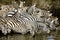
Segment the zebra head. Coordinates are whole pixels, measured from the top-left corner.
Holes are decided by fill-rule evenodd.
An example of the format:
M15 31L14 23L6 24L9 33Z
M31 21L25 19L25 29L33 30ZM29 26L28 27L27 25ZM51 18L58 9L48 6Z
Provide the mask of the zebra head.
M41 32L50 33L50 29L48 27L45 23L39 23L38 26L39 24L38 29L38 33L40 29Z
M20 3L19 7L22 8L24 3L26 2L24 1L25 2L20 1Z
M52 20L50 24L50 28L53 30L56 30L57 26L59 25L58 18L56 18Z

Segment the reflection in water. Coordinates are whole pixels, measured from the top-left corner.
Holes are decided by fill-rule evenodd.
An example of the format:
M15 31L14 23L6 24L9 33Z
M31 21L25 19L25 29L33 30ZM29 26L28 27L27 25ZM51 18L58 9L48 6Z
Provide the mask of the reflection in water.
M51 36L48 36L48 40L54 40L54 36L53 35L49 35Z
M46 35L48 34L38 34L34 37L32 37L28 34L24 35L18 34L11 34L13 35L9 35L0 37L0 40L60 40L60 36L55 37L57 36L54 35L52 34Z

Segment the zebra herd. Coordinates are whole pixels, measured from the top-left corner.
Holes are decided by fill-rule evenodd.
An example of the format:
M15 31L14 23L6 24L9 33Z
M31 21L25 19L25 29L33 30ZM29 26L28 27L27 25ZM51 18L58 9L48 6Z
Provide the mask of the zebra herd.
M52 15L53 14L48 11L39 9L40 8L34 7L37 5L35 4L30 7L27 7L27 8L22 5L26 2L21 2L18 9L14 9L13 11L9 11L6 15L6 17L0 17L0 29L4 35L8 35L7 34L12 32L10 31L13 31L17 33L25 34L29 32L31 35L35 35L37 33L43 33L41 32L50 33L51 31L52 30L56 30L58 25L59 25L58 18L57 17L53 17ZM27 10L27 11L26 12L26 10Z

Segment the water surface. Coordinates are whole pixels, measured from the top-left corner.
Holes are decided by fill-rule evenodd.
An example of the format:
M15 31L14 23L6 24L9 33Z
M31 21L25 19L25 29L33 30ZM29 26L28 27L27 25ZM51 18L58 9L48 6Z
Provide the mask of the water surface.
M24 35L18 34L11 34L10 36L10 34L6 36L0 36L0 40L60 40L60 33L54 32L50 34L36 34L35 37L32 37L32 36L28 34Z

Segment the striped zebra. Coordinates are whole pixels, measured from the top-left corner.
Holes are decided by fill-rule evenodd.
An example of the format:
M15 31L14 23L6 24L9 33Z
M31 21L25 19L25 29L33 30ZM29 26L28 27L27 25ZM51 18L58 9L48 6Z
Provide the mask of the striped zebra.
M50 17L45 21L49 24L51 30L56 30L56 28L57 28L59 24L58 19L57 17L52 17L54 16Z
M27 24L25 24L21 23L25 20L22 20L18 21L13 19L13 18L8 17L6 18L0 18L0 22L1 20L0 25L0 29L5 36L6 34L11 32L12 29L13 31L18 33L25 34L28 32L30 32L33 36L35 34L35 30L37 29L33 29L36 27L33 25L34 24L29 21L28 20Z
M29 29L29 28L33 27L32 29L33 29L34 32L32 32L32 34L34 34L34 32L37 32L39 28L38 26L39 26L35 19L32 15L29 15L27 12L24 12L22 9L18 9L18 12L15 15L13 15L13 18L15 18L18 21L27 26L27 29ZM44 27L43 25L42 30L48 33L47 31L49 31L49 29L47 27ZM44 30L43 29L48 29L46 31ZM43 24L44 24L44 23ZM46 25L45 25L46 26ZM31 32L30 33L31 33Z
M46 26L50 28L50 30L56 30L56 26L59 25L58 18L53 18L52 13L50 13L50 11L46 11L46 10L41 10L42 9L36 8L34 5L32 6L28 9L28 13L32 15L37 23L38 23L38 28L39 28L39 24L41 26L43 25L42 29L44 26ZM47 25L45 23L47 23ZM50 18L50 17L52 17ZM41 23L43 23L41 24ZM35 10L35 11L34 11ZM53 18L53 19L52 18ZM45 24L45 25L44 24ZM48 26L47 26L48 25Z
M37 33L43 33L41 32L46 33L50 33L51 32L47 24L45 23L40 22L39 24L38 22L39 27L37 28L39 29Z

